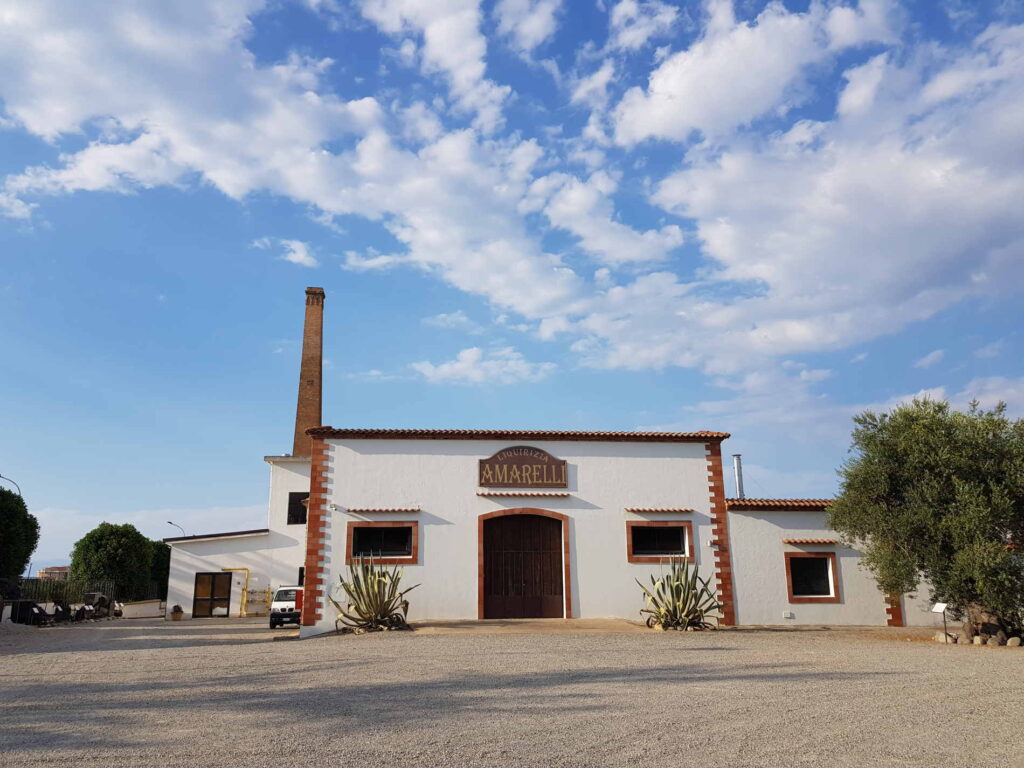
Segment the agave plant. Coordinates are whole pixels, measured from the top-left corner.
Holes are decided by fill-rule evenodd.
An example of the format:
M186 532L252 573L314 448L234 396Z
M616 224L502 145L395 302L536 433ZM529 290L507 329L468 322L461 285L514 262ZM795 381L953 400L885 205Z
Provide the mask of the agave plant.
M370 558L360 556L358 562L349 565L349 580L341 579L340 585L347 596L347 604L345 608L330 595L330 600L339 612L335 623L338 631L352 631L356 633L387 630L410 629L406 619L409 605L405 595L418 585L402 590L400 586L403 572L396 566L389 570Z
M693 630L714 629L711 619L717 623L719 617L709 615L719 611L722 607L708 581L700 577L695 564L691 570L689 562L680 558L674 558L669 561L669 569L667 574L663 572L659 577L651 576L651 588L649 589L637 580L645 595L646 608L641 610L641 614L647 614L646 623L649 628L658 627L664 630Z

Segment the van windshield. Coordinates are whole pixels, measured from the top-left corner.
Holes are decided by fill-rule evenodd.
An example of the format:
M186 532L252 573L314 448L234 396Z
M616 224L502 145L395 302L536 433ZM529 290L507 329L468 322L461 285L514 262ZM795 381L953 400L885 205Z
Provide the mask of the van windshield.
M281 589L275 594L274 602L294 602L296 598L296 589Z

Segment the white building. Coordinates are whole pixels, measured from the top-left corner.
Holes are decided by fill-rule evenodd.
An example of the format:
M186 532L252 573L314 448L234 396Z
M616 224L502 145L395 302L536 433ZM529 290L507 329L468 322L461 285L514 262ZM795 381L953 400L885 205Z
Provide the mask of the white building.
M355 557L367 553L388 564L402 564L406 583L420 585L411 596L410 619L557 618L638 617L644 601L635 580L645 581L671 557L688 557L717 588L725 624L933 625L922 599L882 596L856 551L844 547L826 525L827 500L726 499L721 445L730 435L718 432L667 433L554 431L337 429L319 426L322 290L309 288L294 456L266 457L272 469L268 529L173 539L168 605L180 604L189 615L237 614L246 573L250 589L305 582L301 633L306 636L334 629L335 612L328 600ZM308 514L301 502L308 492Z

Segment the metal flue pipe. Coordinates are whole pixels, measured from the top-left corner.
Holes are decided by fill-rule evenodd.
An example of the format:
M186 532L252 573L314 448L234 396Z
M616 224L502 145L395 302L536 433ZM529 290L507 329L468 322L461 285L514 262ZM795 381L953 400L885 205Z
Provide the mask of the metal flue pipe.
M743 483L742 467L741 454L732 454L733 460L734 477L736 492L736 498L741 499L745 498Z

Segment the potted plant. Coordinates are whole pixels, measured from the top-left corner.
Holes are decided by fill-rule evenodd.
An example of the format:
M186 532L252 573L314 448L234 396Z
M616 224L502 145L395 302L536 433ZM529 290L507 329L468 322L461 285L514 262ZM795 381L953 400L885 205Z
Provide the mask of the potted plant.
M177 604L172 607L171 612L171 619L174 621L178 621L182 620L183 614L183 608Z

